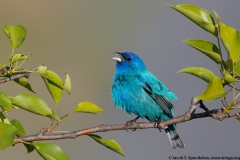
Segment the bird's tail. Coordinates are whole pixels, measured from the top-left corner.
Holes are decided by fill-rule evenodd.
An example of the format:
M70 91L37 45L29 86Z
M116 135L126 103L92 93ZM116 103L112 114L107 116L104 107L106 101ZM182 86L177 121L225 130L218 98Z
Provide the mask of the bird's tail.
M168 137L169 143L171 148L174 149L178 147L180 148L184 148L185 146L183 142L177 133L175 128L174 126L170 126L165 130L166 132Z

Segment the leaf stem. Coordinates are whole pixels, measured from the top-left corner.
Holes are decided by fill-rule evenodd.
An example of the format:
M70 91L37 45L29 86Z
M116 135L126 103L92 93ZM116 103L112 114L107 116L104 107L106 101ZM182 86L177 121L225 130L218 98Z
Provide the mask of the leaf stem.
M9 59L13 59L12 58L14 54L14 50L15 52L14 48L12 48L12 52L9 58ZM12 67L13 63L11 61L10 63L10 69L12 69Z
M231 89L235 88L232 86L233 85L227 84L230 88L231 86ZM235 87L236 90L239 91L240 91L240 89L239 89Z
M225 65L225 63L223 59L221 48L220 38L219 35L220 35L219 32L220 34L219 27L216 27L217 31L217 37L216 35L218 45L219 53L220 56L222 61L221 63L221 67L222 71L220 71L222 75L223 78L223 73L222 73L225 69L224 63Z

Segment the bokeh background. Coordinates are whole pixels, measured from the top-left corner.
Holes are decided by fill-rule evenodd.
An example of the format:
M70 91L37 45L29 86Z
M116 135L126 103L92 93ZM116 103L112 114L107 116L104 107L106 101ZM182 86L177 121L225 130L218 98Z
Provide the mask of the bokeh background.
M223 22L238 29L240 25L240 1L212 0L187 0L183 1L163 0L73 0L66 1L62 0L40 1L34 0L0 1L0 26L18 24L25 26L28 31L27 37L22 47L14 53L31 54L31 60L23 66L30 68L40 64L44 64L64 78L64 73L68 72L71 77L73 88L71 95L65 94L58 108L58 115L72 112L79 102L85 100L90 101L102 107L105 111L98 115L84 114L75 114L68 118L57 129L65 132L103 124L115 124L124 123L136 116L131 117L114 107L111 101L110 91L112 84L112 79L115 69L115 63L112 59L114 51L130 51L138 53L145 62L148 68L178 96L180 100L174 101L176 115L181 115L188 109L191 98L204 91L206 86L205 82L186 74L178 74L177 71L188 66L203 66L217 72L217 65L199 52L186 45L181 41L191 38L207 39L216 42L215 38L169 7L165 4L191 3L210 10L214 9L218 12ZM177 125L177 130L187 148L183 149L170 150L165 132L159 133L157 129L139 130L133 132L119 131L100 133L98 134L107 139L113 138L121 145L126 156L125 158L101 146L85 135L76 139L55 141L73 160L84 159L95 160L112 159L146 160L169 159L169 156L203 156L207 157L216 156L239 156L239 137L240 131L239 122L233 119L227 119L221 122L216 121L210 118L204 118ZM36 134L41 128L50 126L50 119L36 116L22 110L16 110L9 113L8 119L15 117L22 122L28 134ZM26 159L41 159L36 152L27 154L23 145L19 144L14 147L8 148L0 153L0 159L9 159L13 160ZM37 75L32 74L30 80L33 88L41 98L54 107L53 101L47 90L43 87L44 83ZM0 35L1 62L6 62L11 51L10 43L2 31ZM1 85L1 90L12 96L28 91L12 82ZM205 103L210 108L218 108L222 106L220 102Z

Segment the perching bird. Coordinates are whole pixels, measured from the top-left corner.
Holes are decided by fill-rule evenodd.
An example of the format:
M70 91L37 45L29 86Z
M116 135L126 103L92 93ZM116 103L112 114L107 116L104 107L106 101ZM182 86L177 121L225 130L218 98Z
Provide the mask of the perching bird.
M138 117L131 121L136 121L140 117L145 118L152 122L157 122L173 118L173 105L169 100L173 99L177 99L174 93L169 90L162 82L149 71L147 69L144 63L136 54L129 52L125 52L121 53L117 52L115 53L119 56L112 59L116 61L116 69L115 74L113 80L113 84L111 94L114 105L129 114L133 113ZM165 131L166 131L169 141L170 146L173 150L177 147L184 148L184 144L177 133L174 125L170 125Z

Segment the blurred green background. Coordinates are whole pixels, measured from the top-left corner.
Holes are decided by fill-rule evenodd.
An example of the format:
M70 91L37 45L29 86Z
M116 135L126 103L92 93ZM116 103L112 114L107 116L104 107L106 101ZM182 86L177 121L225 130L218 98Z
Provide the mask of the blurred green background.
M191 97L195 96L205 90L206 83L188 75L176 73L181 69L188 66L203 66L217 72L217 66L205 56L186 45L181 41L190 38L208 39L216 42L213 36L201 29L174 10L169 8L166 4L191 3L209 10L213 9L218 12L223 22L234 27L239 30L240 1L212 0L187 0L183 1L165 0L73 0L66 1L62 0L41 1L33 0L19 0L5 1L1 0L0 5L0 26L20 24L26 27L28 31L27 37L22 47L14 53L31 54L31 60L23 66L30 68L42 64L46 64L48 68L54 71L64 78L64 73L68 72L71 77L73 88L71 95L65 94L58 108L58 115L72 112L79 102L85 100L90 101L102 107L105 111L98 115L84 114L75 114L63 122L57 129L63 131L71 131L104 124L115 124L124 123L136 116L130 116L114 107L111 101L110 91L112 84L112 79L115 69L115 62L111 60L114 51L131 51L137 53L145 62L149 69L177 95L179 100L174 102L176 115L182 115L188 108ZM170 150L165 132L159 133L157 129L139 130L133 132L119 131L100 133L98 134L107 139L113 138L121 145L126 156L125 158L101 146L85 135L76 139L55 141L73 160L84 159L95 159L100 160L107 159L152 160L163 159L167 160L171 156L239 156L239 143L238 139L240 131L239 122L233 119L229 119L219 122L209 118L205 118L178 125L177 130L187 148L183 149ZM22 122L28 134L34 134L44 127L49 127L51 122L48 118L32 115L26 111L16 110L9 113L8 119L15 117ZM36 152L27 154L23 145L19 144L14 147L8 148L0 153L0 159L9 159L13 160L22 159L41 159ZM54 107L53 101L47 90L43 87L44 83L37 75L32 75L30 81L37 95ZM7 61L11 51L10 43L2 31L0 34L1 62ZM12 96L28 91L14 83L1 84L1 90ZM218 108L222 106L220 102L207 103L208 108Z

